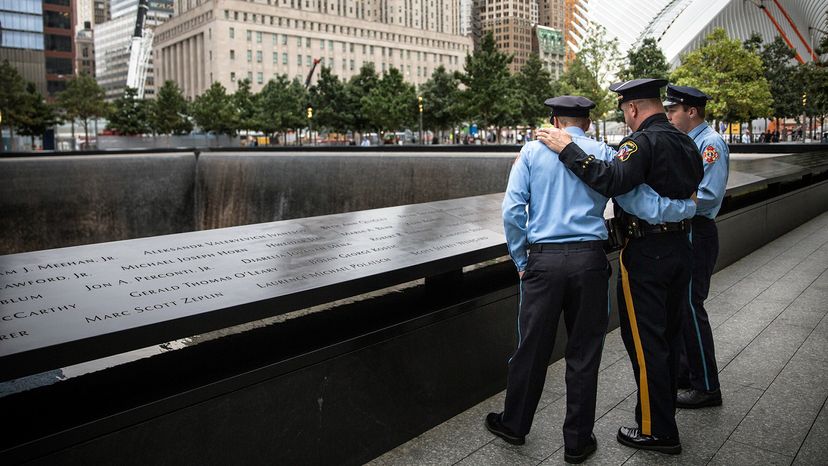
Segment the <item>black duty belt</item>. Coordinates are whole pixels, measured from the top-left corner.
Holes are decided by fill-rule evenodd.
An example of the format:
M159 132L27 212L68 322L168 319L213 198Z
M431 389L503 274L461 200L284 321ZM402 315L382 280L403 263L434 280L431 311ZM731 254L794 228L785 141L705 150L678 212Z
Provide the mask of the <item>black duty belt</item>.
M559 251L564 250L564 251L584 249L598 249L603 250L604 240L594 240L592 241L585 241L561 243L536 243L529 245L529 252L536 253L547 251Z
M628 227L632 226L633 227L637 226L638 231L644 236L649 235L671 232L690 231L692 223L690 219L687 219L680 222L671 222L655 225L639 220L632 221Z

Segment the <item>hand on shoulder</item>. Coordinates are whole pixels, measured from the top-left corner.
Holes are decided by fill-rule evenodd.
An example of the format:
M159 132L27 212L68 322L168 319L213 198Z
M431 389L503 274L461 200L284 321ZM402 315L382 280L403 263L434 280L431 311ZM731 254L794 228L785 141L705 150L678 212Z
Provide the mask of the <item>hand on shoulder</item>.
M552 150L559 153L570 143L572 142L572 137L566 131L556 128L540 128L536 132L537 139Z

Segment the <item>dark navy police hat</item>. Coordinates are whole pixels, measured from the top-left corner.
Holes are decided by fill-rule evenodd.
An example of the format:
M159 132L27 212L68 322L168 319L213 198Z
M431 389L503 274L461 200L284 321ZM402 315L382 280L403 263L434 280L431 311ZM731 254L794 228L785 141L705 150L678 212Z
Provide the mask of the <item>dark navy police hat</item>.
M667 86L666 100L662 103L666 107L682 104L694 107L704 107L710 96L695 88L687 86L677 86L671 84Z
M619 94L618 99L619 104L632 100L643 99L649 99L653 98L660 99L660 89L667 84L667 80L661 79L642 78L611 84L609 90Z
M552 109L551 116L558 117L589 117L589 111L597 105L594 102L584 97L576 96L560 96L548 99L543 103Z

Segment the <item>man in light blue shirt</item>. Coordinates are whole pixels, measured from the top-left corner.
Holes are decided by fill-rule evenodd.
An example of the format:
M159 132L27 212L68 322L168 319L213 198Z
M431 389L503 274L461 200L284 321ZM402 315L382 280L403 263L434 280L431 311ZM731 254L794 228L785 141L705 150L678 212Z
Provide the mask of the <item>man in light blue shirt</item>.
M593 433L598 370L608 319L608 282L611 272L603 247L608 236L604 216L608 199L582 182L560 162L557 155L539 141L525 144L512 169L502 207L505 231L510 254L519 273L521 297L518 319L518 347L509 362L506 400L503 413L490 413L486 419L486 427L509 443L522 445L530 428L543 386L546 370L553 348L560 314L563 310L568 336L566 352L567 368L567 413L563 428L565 444L565 460L570 463L581 463L597 448ZM608 146L586 137L584 131L590 126L589 111L596 104L582 97L562 96L545 101L552 109L554 126L565 129L586 152L608 161L616 154ZM691 218L695 212L694 201L662 198L648 186L642 185L615 199L628 212L654 225Z
M698 202L695 216L692 221L693 264L688 309L683 324L684 352L680 356L679 386L688 389L678 393L675 405L680 408L698 408L721 405L722 403L712 332L704 302L708 295L710 281L716 262L719 248L717 227L714 220L722 204L728 179L729 152L728 147L722 137L705 123L705 107L709 96L694 87L668 85L665 105L670 122L679 130L688 134L696 143L703 161L704 175L697 192Z

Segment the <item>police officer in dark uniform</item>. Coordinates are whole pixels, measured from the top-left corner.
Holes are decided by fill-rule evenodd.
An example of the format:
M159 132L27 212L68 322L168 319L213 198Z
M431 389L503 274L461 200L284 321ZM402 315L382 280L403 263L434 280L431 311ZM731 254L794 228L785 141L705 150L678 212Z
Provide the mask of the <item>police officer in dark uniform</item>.
M620 267L619 306L622 338L629 353L639 390L636 411L637 428L620 427L616 440L627 446L673 454L682 452L675 417L676 374L684 303L689 293L692 253L688 234L690 227L689 222L649 224L626 212L616 204L616 217L626 237L619 260ZM664 79L637 79L614 84L609 88L618 94L619 109L623 112L627 125L635 132L622 141L614 160L605 162L581 149L568 135L556 130L538 131L538 139L558 153L560 161L589 186L607 197L617 196L644 182L662 196L682 200L693 196L703 176L702 162L693 140L669 124L658 91L668 83Z
M693 265L691 283L691 291L683 326L684 346L681 354L678 386L688 389L677 394L677 407L690 409L721 405L722 401L712 331L704 304L708 294L710 282L717 258L719 247L718 234L715 219L724 199L729 171L729 149L722 137L705 123L705 109L709 96L698 89L687 86L668 85L665 104L668 118L675 127L692 138L698 149L704 166L704 177L698 189L698 207L692 222Z

